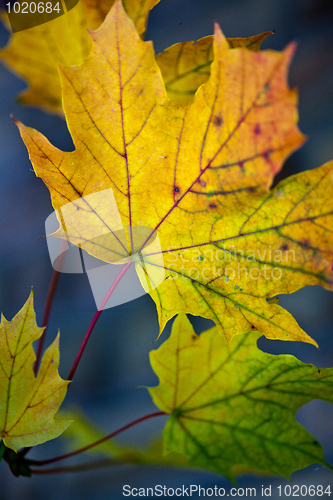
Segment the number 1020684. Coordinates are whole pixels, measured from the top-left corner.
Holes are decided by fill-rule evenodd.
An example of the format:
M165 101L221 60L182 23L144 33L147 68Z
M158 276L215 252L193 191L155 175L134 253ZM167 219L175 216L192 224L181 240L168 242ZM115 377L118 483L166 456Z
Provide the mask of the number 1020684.
M295 484L291 485L277 486L278 494L279 497L307 497L305 496L314 497L331 496L331 486L324 487L323 485L299 485Z
M25 14L23 13L31 14L40 13L38 14L46 13L50 14L56 12L59 14L62 10L58 1L54 6L51 2L21 2L23 3L17 2L10 2L6 4L8 14L14 13L17 14Z

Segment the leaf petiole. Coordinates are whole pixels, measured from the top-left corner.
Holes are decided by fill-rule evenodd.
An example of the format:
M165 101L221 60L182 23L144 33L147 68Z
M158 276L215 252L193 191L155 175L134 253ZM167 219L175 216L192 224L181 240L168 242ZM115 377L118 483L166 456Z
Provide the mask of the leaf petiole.
M118 284L121 279L129 268L133 262L129 262L123 267L108 291L99 307L98 311L96 312L92 321L88 329L82 342L74 362L69 374L67 380L72 380L85 348L94 327L99 317L105 306Z
M50 459L42 460L30 460L30 464L37 466L44 466L64 459L69 458L89 450L90 449L97 446L110 439L111 439L122 432L133 426L151 418L159 416L166 415L166 413L162 411L157 411L159 412L154 412L139 418L123 426L117 430L98 440L77 450Z

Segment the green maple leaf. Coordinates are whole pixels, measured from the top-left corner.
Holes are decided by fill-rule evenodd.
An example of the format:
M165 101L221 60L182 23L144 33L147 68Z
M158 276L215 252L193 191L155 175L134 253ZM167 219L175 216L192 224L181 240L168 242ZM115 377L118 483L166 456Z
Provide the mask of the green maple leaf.
M267 470L289 478L292 472L314 463L330 466L324 461L322 447L295 419L296 412L301 406L314 399L322 399L333 404L333 368L321 369L309 364L304 364L291 355L273 355L264 353L257 348L256 341L261 335L258 331L236 336L231 343L230 350L225 338L219 335L216 327L204 332L198 338L185 314L179 315L175 320L170 338L156 350L150 353L151 364L160 381L158 387L148 389L156 405L170 416L164 431L164 452L176 451L188 457L190 465L200 466L222 474L234 481L233 466L240 465Z

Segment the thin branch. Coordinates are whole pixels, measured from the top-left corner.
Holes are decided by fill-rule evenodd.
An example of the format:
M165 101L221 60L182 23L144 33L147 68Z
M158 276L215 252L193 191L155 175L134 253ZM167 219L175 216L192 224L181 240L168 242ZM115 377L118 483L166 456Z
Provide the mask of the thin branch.
M62 274L58 271L54 270L53 271L52 275L47 294L46 302L42 321L41 326L45 328L43 333L40 338L38 342L36 355L36 359L34 365L34 372L36 377L40 364L43 350L46 336L46 331L51 309L52 304L60 274Z
M101 313L116 287L123 276L129 268L133 262L128 262L122 269L111 286L109 290L104 298L89 327L82 342L74 362L69 374L67 380L72 380L85 348L94 327Z
M30 460L30 464L37 466L44 466L68 458L75 456L101 444L106 441L112 438L131 427L135 425L151 418L159 416L166 415L166 413L162 411L158 411L144 416L137 419L124 426L102 438L86 446L74 451L50 459L42 460Z

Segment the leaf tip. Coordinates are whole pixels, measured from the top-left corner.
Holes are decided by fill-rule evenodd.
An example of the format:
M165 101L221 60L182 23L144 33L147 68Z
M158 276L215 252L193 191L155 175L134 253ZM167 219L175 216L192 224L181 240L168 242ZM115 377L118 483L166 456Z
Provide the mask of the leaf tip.
M12 120L18 128L22 138L23 134L26 132L27 132L25 125L19 120L18 120L11 115L10 116Z
M225 38L222 31L220 26L218 22L216 21L215 20L214 27L214 31L215 41L220 41L224 39Z
M214 34L221 33L221 29L219 24L216 20L214 23Z
M214 22L214 39L215 55L217 47L219 50L224 49L228 49L229 51L229 45L222 31L218 22Z
M163 330L163 329L164 328L160 327L158 335L155 340L151 342L153 344L158 340L161 335L161 334Z
M114 9L117 13L118 16L120 12L126 15L126 17L128 17L123 5L122 0L115 0L114 4L111 10L112 10Z
M315 346L315 347L319 349L319 346L317 342L313 339L312 338L310 343Z
M298 46L296 42L290 42L286 47L284 50L284 52L286 56L288 61L290 62L293 58L296 52Z
M33 302L34 296L33 292L33 288L32 286L27 300L24 306L22 307L27 307L27 309L31 308L33 313L34 313L34 307Z
M13 122L14 122L18 127L21 122L15 118L14 117L11 113L10 116L10 117Z

